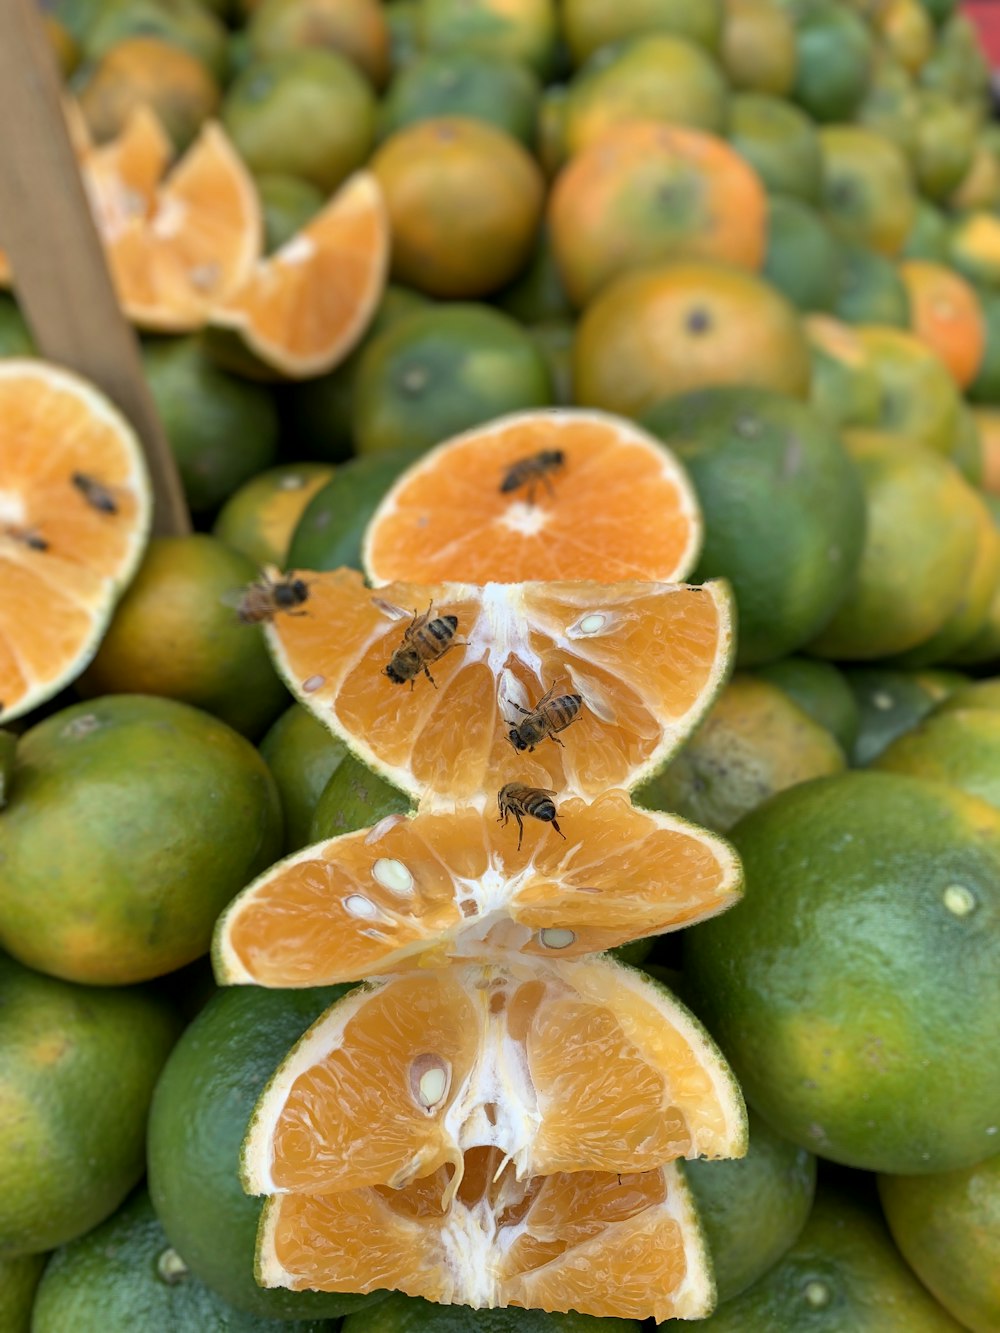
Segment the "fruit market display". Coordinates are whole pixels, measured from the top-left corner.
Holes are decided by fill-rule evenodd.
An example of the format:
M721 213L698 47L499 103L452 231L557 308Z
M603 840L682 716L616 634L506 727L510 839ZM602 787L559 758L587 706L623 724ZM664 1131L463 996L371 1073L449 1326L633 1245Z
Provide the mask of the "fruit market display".
M1000 136L975 26L954 0L45 0L44 20L87 201L194 519L192 534L150 533L154 498L140 439L99 389L43 357L0 240L0 1333L508 1333L630 1333L687 1322L736 1333L1000 1333Z

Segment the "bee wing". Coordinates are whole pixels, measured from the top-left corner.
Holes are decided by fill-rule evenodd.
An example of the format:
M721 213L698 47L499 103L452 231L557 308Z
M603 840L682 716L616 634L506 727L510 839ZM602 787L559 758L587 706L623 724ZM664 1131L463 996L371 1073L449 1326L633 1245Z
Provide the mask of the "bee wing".
M389 602L379 597L374 596L370 599L372 604L384 617L392 621L409 620L413 619L414 613L412 609L405 609Z
M223 605L235 609L239 609L244 601L248 591L247 586L240 587L228 590L220 595L219 600Z
M501 715L506 718L517 712L517 705L526 711L530 711L531 706L526 688L510 669L505 667L499 674L497 682L497 701Z
M588 709L600 720L610 725L616 725L618 721L618 714L611 695L602 683L587 674L572 662L567 664L567 670L576 692L580 695Z

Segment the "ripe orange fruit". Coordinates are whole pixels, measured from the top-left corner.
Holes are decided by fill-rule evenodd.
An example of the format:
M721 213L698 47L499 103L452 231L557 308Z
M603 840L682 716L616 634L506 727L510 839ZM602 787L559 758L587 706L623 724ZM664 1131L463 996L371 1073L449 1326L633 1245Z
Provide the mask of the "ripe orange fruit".
M259 569L269 564L283 567L293 534L302 514L315 494L323 488L335 473L332 465L320 462L288 463L259 472L232 493L219 512L212 530L213 534L231 548L249 558Z
M515 139L485 122L462 117L443 117L415 123L391 136L374 155L370 166L384 193L392 230L392 271L395 278L433 296L463 298L489 294L514 277L527 260L535 240L543 206L544 186L539 166Z
M264 366L290 378L308 378L329 372L347 356L369 325L384 291L389 258L389 224L381 191L373 175L364 171L349 179L307 226L268 258L259 260L244 282L211 309L213 327L232 332Z
M755 270L762 266L767 242L767 197L759 177L731 147L712 135L655 121L637 121L613 127L596 142L572 158L556 180L549 202L548 220L554 254L569 296L582 307L607 283L624 272L658 262L688 259L716 260Z
M382 1271L368 1276L359 1253L347 1278L342 1265L357 1245L355 1228L340 1225L309 1266L314 1281L305 1282L295 1220L314 1208L309 1196L323 1196L316 1216L349 1217L367 1202L390 1235L400 1222L376 1202L400 1190L413 1242L423 1249L459 1204L487 1158L502 1201L506 1185L524 1200L544 1185L528 1178L571 1172L625 1172L631 1180L682 1156L740 1156L746 1147L746 1113L724 1063L696 1020L664 989L643 975L604 959L534 965L530 972L472 965L406 973L355 990L333 1005L282 1063L257 1105L243 1149L243 1179L248 1192L282 1195L266 1207L259 1252L264 1283L337 1289L350 1280L353 1290L385 1284ZM630 1296L582 1287L592 1313L648 1314L677 1278L676 1259L665 1264L649 1234L637 1247L647 1278ZM450 1282L442 1240L414 1268L412 1251L392 1283L414 1295L444 1295ZM474 1269L457 1277L465 1265L453 1254L456 1298L470 1299L497 1241L488 1233L475 1241ZM531 1302L562 1309L577 1304L563 1283L544 1283ZM529 1245L524 1270L538 1267L535 1245ZM492 1046L498 1041L510 1057L496 1064ZM502 1277L484 1297L494 1302L504 1286ZM376 1079L381 1094L374 1104L369 1090Z
M390 70L389 31L383 9L377 0L264 0L254 12L247 27L249 47L254 57L269 56L283 51L312 47L331 50L349 59L380 89L386 81Z
M669 34L657 32L635 37L597 53L570 83L565 110L565 145L572 154L597 141L609 128L627 121L652 119L722 134L728 120L728 88L722 71L703 48Z
M977 210L960 216L951 227L948 256L950 262L959 272L972 281L992 288L1000 285L1000 219L988 210Z
M79 94L79 104L90 132L100 142L120 133L137 106L144 104L152 107L178 147L184 147L193 139L199 128L218 108L220 97L218 86L207 68L194 56L177 45L155 37L136 36L123 39L110 48L92 69Z
M625 579L669 581L683 579L692 569L701 545L701 519L691 484L670 451L639 427L597 413L562 409L513 414L449 440L412 465L381 500L364 538L364 566L375 584L394 580L512 582L543 578L586 579L612 583ZM539 480L526 479L511 491L500 490L514 465L546 450L563 453L563 466ZM591 546L584 535L600 514L599 537Z
M810 376L810 355L803 327L793 307L770 286L751 273L718 265L691 262L647 269L618 278L595 299L581 319L574 348L574 385L580 404L637 417L663 397L717 384L736 384L771 389L797 397L807 396Z
M644 1173L601 1173L577 1171L516 1182L510 1172L496 1179L504 1160L500 1152L472 1150L465 1155L465 1175L454 1200L444 1208L437 1200L443 1181L421 1182L399 1190L380 1187L316 1197L299 1194L277 1196L265 1209L259 1250L262 1280L270 1285L327 1291L374 1289L380 1282L444 1306L410 1301L382 1326L378 1308L344 1324L358 1330L441 1327L442 1317L451 1329L548 1327L537 1322L540 1310L563 1311L565 1333L591 1329L591 1318L611 1316L610 1328L639 1328L622 1316L700 1319L713 1307L714 1285L698 1219L685 1183L675 1166ZM461 1307L504 1304L523 1309L491 1310L489 1321ZM371 1254L386 1257L374 1274Z
M658 583L546 583L424 586L392 584L371 592L357 572L347 569L312 576L307 616L281 616L266 630L277 665L300 699L377 772L423 803L492 800L504 783L518 782L592 800L615 788L629 788L658 770L694 727L721 686L731 650L730 600L724 584L712 583L699 588ZM435 687L421 677L411 689L386 677L385 671L415 613L424 613L431 602L436 615L455 616L454 636L461 641L430 665ZM578 695L579 703L563 738L518 751L506 734L525 708L534 708L550 688Z
M213 308L245 284L262 250L263 228L259 200L250 175L221 127L210 123L156 191L155 197L146 211L124 211L122 217L106 217L102 237L118 296L127 315L142 328L162 332L183 332L203 326Z
M620 791L587 803L577 798L558 799L558 820L565 842L538 820L527 819L523 832L496 819L492 804L393 819L311 846L265 873L232 903L218 923L214 955L216 975L222 984L319 986L459 960L490 962L575 958L702 920L732 905L739 887L739 868L727 845L674 816L634 809Z
M18 717L52 696L77 675L96 651L117 599L139 564L150 523L150 489L140 445L129 424L103 396L79 378L42 362L10 359L0 362L0 416L6 425L0 437L0 678L0 719Z
M961 388L967 388L975 379L983 360L986 344L986 328L982 308L974 289L960 275L944 265L918 260L910 260L900 264L900 272L909 293L913 330L943 361Z

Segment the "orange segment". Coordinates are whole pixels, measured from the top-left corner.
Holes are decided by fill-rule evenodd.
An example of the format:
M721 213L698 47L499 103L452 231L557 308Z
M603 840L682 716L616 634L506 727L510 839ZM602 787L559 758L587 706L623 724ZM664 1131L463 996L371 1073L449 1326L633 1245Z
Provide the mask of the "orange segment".
M725 583L694 587L655 583L545 583L417 586L395 583L372 594L356 571L302 574L311 591L302 616L279 616L266 632L277 664L296 695L372 767L424 804L492 800L500 787L511 782L592 798L617 788L630 788L660 768L702 717L725 677L732 649L731 604ZM458 621L451 649L432 663L433 685L421 674L410 685L392 682L384 672L416 614L422 615L431 605L433 617L453 616ZM507 735L513 726L540 703L550 689L580 697L576 718L556 739L544 739L532 750L516 751Z
M99 147L86 150L82 162L82 174L96 222L101 235L115 234L133 217L145 218L155 204L157 190L174 155L172 141L151 107L139 105L131 114L121 134L115 139Z
M243 1174L247 1192L325 1194L383 1184L397 1190L448 1165L453 1171L446 1190L452 1195L461 1181L463 1153L472 1148L497 1148L520 1178L563 1171L646 1171L680 1157L741 1155L745 1148L745 1114L735 1081L709 1038L673 996L642 974L601 958L559 963L533 960L530 967L459 966L405 973L355 990L331 1007L284 1060L256 1107L244 1147Z
M439 445L404 474L378 507L365 534L363 566L376 585L403 579L429 583L442 581L501 582L552 579L576 579L612 583L630 580L670 581L684 578L694 566L701 546L702 526L696 496L681 466L661 443L629 422L597 412L577 410L536 410L505 417ZM514 464L545 451L562 451L565 464L545 480L503 493L500 485Z
M140 327L161 332L184 332L204 326L211 310L245 284L263 247L260 204L250 175L219 125L206 124L199 137L166 178L147 214L129 216L106 228L103 237L119 298L128 316Z
M142 552L150 521L150 492L140 447L130 427L113 406L83 380L42 362L11 359L0 363L0 702L0 721L19 716L57 692L81 671L96 649L119 592L131 576ZM102 494L87 485L95 482Z
M273 255L258 262L249 280L213 313L213 323L237 331L252 351L266 364L288 376L301 378L327 373L347 355L367 328L384 289L389 255L389 227L385 206L376 177L367 172L354 175L308 225Z
M733 851L720 839L670 815L635 809L623 793L610 793L589 805L579 800L556 801L563 841L541 821L526 817L522 848L512 821L504 828L489 808L484 815L472 808L391 818L379 826L334 838L301 852L267 871L228 908L217 929L216 968L221 982L279 987L327 985L396 971L417 961L442 964L451 959L497 961L517 955L568 958L606 950L638 937L670 931L718 913L736 901L740 871Z
M260 1277L264 1285L332 1291L367 1291L390 1288L441 1303L463 1303L479 1308L509 1305L639 1319L701 1318L713 1307L714 1286L704 1244L686 1184L675 1166L644 1173L614 1174L583 1172L519 1181L508 1170L495 1175L503 1160L496 1151L472 1150L466 1154L463 1182L452 1204L442 1207L443 1182L418 1182L400 1191L374 1188L319 1198L295 1194L272 1199L265 1208L258 1245Z

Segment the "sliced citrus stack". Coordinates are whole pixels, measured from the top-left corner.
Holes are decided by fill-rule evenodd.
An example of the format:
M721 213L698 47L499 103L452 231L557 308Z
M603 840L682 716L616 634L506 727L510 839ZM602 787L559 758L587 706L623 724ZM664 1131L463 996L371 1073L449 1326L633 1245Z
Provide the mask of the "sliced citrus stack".
M106 220L102 235L116 288L125 313L141 328L161 332L185 332L204 326L211 310L245 284L262 250L263 223L258 196L250 175L219 124L209 123L157 190L146 212Z
M557 801L561 838L539 821L527 818L522 835L474 807L390 817L374 828L336 837L304 850L271 868L232 903L217 926L215 966L219 982L283 987L328 985L455 959L494 961L526 956L572 957L603 951L639 937L663 933L719 913L737 900L739 865L728 844L672 815L635 809L621 792L588 804L578 799Z
M365 568L376 585L403 579L420 583L577 579L611 583L627 580L670 581L685 578L697 560L703 534L696 494L678 462L659 441L630 423L594 410L534 410L508 416L444 442L405 472L379 505L366 532L363 554Z
M645 1172L681 1157L741 1156L746 1147L745 1111L735 1080L709 1037L672 995L643 974L604 958L510 967L469 965L409 972L357 988L329 1008L285 1058L257 1104L243 1148L243 1186L252 1194L328 1194L382 1185L398 1189L450 1165L439 1199L449 1203L461 1183L464 1152L476 1148L497 1148L518 1179L567 1171Z
M463 1180L451 1205L441 1206L443 1181L435 1176L399 1190L378 1187L319 1197L298 1194L275 1197L265 1206L258 1246L259 1280L266 1286L365 1292L388 1287L444 1304L461 1303L480 1308L512 1305L603 1316L697 1319L709 1314L714 1302L714 1284L705 1246L688 1188L675 1165L644 1173L613 1174L581 1171L519 1181L502 1168L503 1156L495 1150L473 1149L466 1154Z
M277 666L295 693L371 767L426 806L489 800L508 782L553 790L563 796L597 797L612 789L634 787L661 767L703 716L725 678L732 649L733 626L730 594L722 581L696 587L658 583L565 583L389 585L373 594L356 571L344 569L320 574L300 573L309 594L301 615L279 615L266 631ZM552 726L532 727L540 707ZM418 669L424 660L433 683Z
M81 671L95 652L118 595L131 576L141 556L150 522L150 489L139 444L127 422L107 400L83 380L42 362L10 359L0 365L0 719L17 717L53 695Z
M293 379L325 374L345 358L366 329L384 290L389 258L389 222L380 187L372 173L362 172L352 177L309 224L270 257L259 260L247 282L212 312L213 325L236 332L253 354L267 366Z

